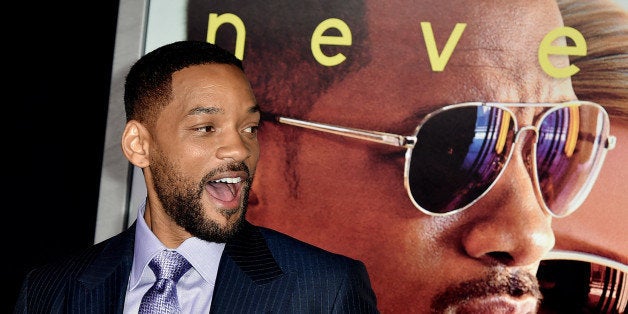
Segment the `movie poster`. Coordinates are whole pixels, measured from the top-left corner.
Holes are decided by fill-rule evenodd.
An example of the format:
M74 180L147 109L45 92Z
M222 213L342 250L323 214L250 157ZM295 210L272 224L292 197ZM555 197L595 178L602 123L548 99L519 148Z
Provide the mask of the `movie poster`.
M408 147L349 138L323 132L311 131L275 120L280 116L378 132L411 137L424 116L446 105L454 96L443 94L443 85L450 86L452 95L475 82L446 82L440 77L452 67L460 66L459 55L474 52L464 38L475 31L475 20L450 21L436 18L418 1L273 1L269 2L188 0L184 1L153 0L145 2L121 1L102 183L96 237L96 243L132 223L145 192L140 170L129 167L119 151L119 133L123 129L122 82L128 68L139 56L167 43L183 39L206 40L228 49L241 59L262 110L273 116L260 130L261 157L250 199L248 217L254 223L273 228L315 245L366 262L382 313L410 313L413 293L420 297L422 283L447 276L448 264L433 270L431 277L418 276L426 271L415 264L432 265L431 255L418 251L431 232L417 232L414 228L426 228L417 216L424 214L414 206L418 199L408 187ZM628 264L628 199L625 162L628 151L628 119L618 110L607 108L610 115L610 131L617 139L615 148L610 150L588 197L574 213L566 217L552 219L556 246L542 259L538 274L548 299L547 311L565 311L580 301L593 313L624 312L628 298L627 280ZM547 33L543 40L534 41L537 69L561 82L582 74L578 68L558 66L551 63L551 53L586 56L595 39L584 36L577 27ZM491 64L497 70L509 71L525 86L528 67L502 69L503 64ZM408 115L409 109L431 96L440 101ZM483 9L455 7L455 2L443 1L439 8L442 12ZM562 36L573 49L556 52L552 42ZM526 41L516 25L504 23L503 28ZM492 101L485 92L482 97L463 101ZM513 223L513 228L525 228L528 221ZM442 132L433 136L453 136L455 132ZM627 41L617 44L626 54ZM123 202L117 203L111 195L119 195ZM502 191L508 197L518 191Z

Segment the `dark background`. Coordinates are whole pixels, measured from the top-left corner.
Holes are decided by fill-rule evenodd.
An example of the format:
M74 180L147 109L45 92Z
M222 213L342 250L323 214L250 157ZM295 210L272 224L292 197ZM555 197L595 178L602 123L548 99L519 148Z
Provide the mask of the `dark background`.
M111 74L119 0L99 0L74 3L67 1L17 1L3 13L11 23L3 27L3 85L9 84L3 90L2 116L5 121L2 125L2 187L3 237L5 242L3 255L3 279L8 279L8 294L4 294L2 314L12 312L23 277L33 267L75 252L92 244L94 236Z

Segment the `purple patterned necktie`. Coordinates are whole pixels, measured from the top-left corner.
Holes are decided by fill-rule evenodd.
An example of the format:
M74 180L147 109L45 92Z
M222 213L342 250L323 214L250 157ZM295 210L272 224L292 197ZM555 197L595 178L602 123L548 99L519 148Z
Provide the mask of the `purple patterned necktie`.
M161 252L150 261L149 266L155 274L157 279L153 285L146 293L142 299L139 310L139 314L157 313L161 314L172 313L178 313L181 311L177 296L176 285L181 276L191 268L191 264L181 255L174 251L165 250Z

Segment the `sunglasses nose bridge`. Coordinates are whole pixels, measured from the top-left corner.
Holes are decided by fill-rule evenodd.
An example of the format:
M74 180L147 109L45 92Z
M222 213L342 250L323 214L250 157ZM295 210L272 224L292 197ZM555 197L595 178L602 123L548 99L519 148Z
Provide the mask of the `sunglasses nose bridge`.
M525 161L534 161L527 158L532 158L534 152L534 148L538 140L538 129L533 126L524 126L515 132L513 142L513 154L511 154L511 159L514 152L521 151L522 156L526 157Z
M538 138L539 131L537 127L530 125L522 127L515 132L514 137L513 143L515 146L515 148L522 147L522 149L527 149L528 151L523 153L531 153L530 149L536 145Z
M513 151L510 156L510 159L514 158L514 154L520 154L522 160L525 166L532 183L539 205L548 211L546 204L540 195L540 189L537 172L536 157L536 147L539 137L539 131L538 127L532 125L528 125L522 127L516 131L513 146Z

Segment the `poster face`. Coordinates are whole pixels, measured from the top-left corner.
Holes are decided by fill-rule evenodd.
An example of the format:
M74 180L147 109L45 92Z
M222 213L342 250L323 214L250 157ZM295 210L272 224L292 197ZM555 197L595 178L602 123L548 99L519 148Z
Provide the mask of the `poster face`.
M469 278L484 263L499 263L524 269L535 268L541 258L540 283L566 284L553 275L564 269L566 280L582 279L587 288L620 278L625 282L628 259L628 232L623 221L628 221L625 162L628 127L625 117L612 116L610 129L619 144L608 155L590 195L574 213L564 218L553 218L548 207L549 191L533 180L542 175L541 165L531 166L521 147L531 151L533 132L512 133L513 154L502 174L493 174L495 183L475 181L449 170L447 162L429 157L421 158L419 150L455 141L470 118L455 112L479 103L495 103L494 112L515 118L518 129L534 126L552 106L539 107L536 115L519 115L520 103L563 103L580 97L570 81L580 74L564 57L592 45L578 32L541 25L536 29L513 17L512 22L486 23L487 19L503 20L504 12L492 12L488 6L482 20L469 8L457 7L446 1L437 5L413 1L273 1L269 4L255 1L149 1L144 53L170 42L186 39L204 40L218 44L241 58L262 110L271 115L375 132L376 140L317 131L285 123L265 122L260 133L261 155L247 215L252 223L268 226L315 245L365 262L382 312L402 312L421 306L458 277ZM567 37L574 50L555 53L554 47ZM431 183L415 192L414 175ZM623 272L605 276L607 268L598 265L606 265ZM451 215L432 215L428 212L446 213L450 208L462 210ZM456 156L457 147L449 147L443 156ZM143 198L141 187L134 186L135 200ZM549 300L560 291L545 287ZM444 205L429 202L442 194ZM597 293L592 303L598 302L607 291ZM135 171L134 181L143 183L140 172ZM623 296L617 292L606 297L615 300ZM451 195L458 195L461 203L453 203ZM433 132L420 140L433 123ZM468 186L485 184L484 190ZM439 125L437 117L448 118ZM598 145L608 145L605 138Z

